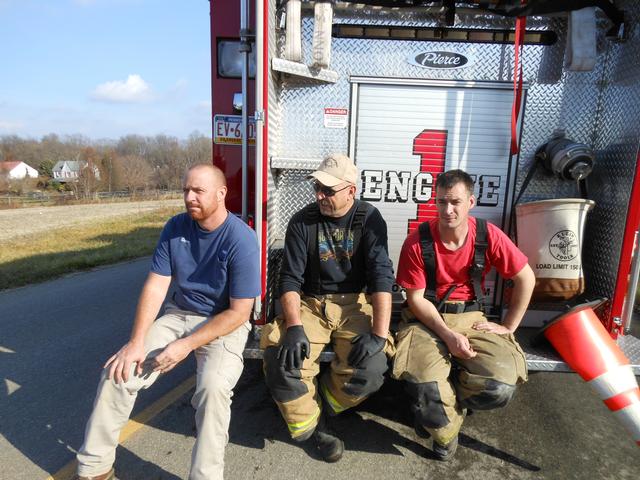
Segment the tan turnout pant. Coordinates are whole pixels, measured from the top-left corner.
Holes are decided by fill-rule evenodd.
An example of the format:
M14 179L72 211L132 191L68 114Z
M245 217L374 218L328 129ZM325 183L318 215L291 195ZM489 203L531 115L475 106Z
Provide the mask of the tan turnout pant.
M310 358L305 359L301 369L285 370L277 356L278 348L286 330L284 319L279 317L262 329L261 346L264 350L264 367L266 382L285 420L292 438L305 437L316 428L322 409L322 402L318 388L332 414L336 414L356 405L380 388L383 382L383 376L387 369L387 355L392 356L394 349L392 336L388 337L384 350L368 358L360 368L352 368L347 360L352 345L351 340L359 334L372 332L372 306L364 294L331 294L318 297L301 297L301 318L304 330L310 342ZM327 344L332 344L335 355L329 369L318 382L317 377L320 370L319 355Z
M428 431L436 442L443 445L448 443L459 433L464 417L464 408L489 409L502 407L510 401L517 385L528 380L525 355L512 334L502 335L475 330L471 328L474 323L487 320L480 311L457 314L442 314L446 324L453 330L466 336L477 355L470 359L462 359L451 356L444 342L415 318L409 309L405 308L403 312L403 321L397 336L397 351L394 360L393 377L407 382L407 390L412 399L416 422Z
M191 401L194 408L197 434L191 460L190 480L210 480L223 478L225 448L227 444L233 390L243 370L243 352L251 325L247 322L234 331L196 349L195 354L197 366L196 385ZM94 477L109 471L114 462L120 432L128 420L139 391L150 387L159 376L159 372L144 372L140 375L133 374L136 365L132 365L128 381L117 383L106 378L107 370L103 370L98 387L92 413L86 426L84 442L77 454L78 464L77 473L81 476ZM149 359L161 352L169 343L192 333L208 321L208 317L178 309L174 304L169 304L164 314L153 323L145 338L145 350Z

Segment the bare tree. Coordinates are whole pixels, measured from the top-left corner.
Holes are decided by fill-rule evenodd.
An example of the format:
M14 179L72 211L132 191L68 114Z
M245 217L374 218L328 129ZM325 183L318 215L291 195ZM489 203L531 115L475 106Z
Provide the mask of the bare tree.
M196 131L189 136L184 145L185 159L188 166L197 164L210 163L212 162L212 144L211 139L203 135L200 132Z
M37 180L29 177L21 178L9 178L3 175L0 179L0 191L5 193L14 194L19 196L33 190L36 186Z
M112 192L113 189L117 182L117 177L116 170L114 166L114 161L117 157L117 154L114 149L107 149L102 155L99 162L100 164L101 177L104 189L105 187L108 192Z
M153 165L155 176L155 180L159 188L174 189L179 189L181 185L182 174L185 162L184 155L179 142L177 138L164 135L158 135L149 141L150 147L148 159L151 165Z
M7 175L0 175L0 193L8 193L10 189L10 183Z
M136 135L126 135L117 140L106 139L95 141L81 135L61 136L53 133L43 136L40 140L20 137L15 135L0 136L0 160L8 161L12 160L23 161L39 171L42 177L41 184L47 188L53 188L57 183L52 181L52 169L57 162L63 160L83 160L91 164L89 172L84 168L79 182L68 186L77 194L81 192L88 194L101 190L113 191L118 188L136 189L149 187L180 190L182 177L186 167L194 164L211 162L212 154L211 138L195 131L185 140L166 135L158 135L151 137ZM96 166L100 174L100 181L92 174L95 170ZM132 168L136 173L132 178L127 174ZM141 173L143 178L143 182L138 181ZM138 160L131 160L134 156ZM149 177L145 177L150 170Z
M137 189L146 189L149 185L153 172L153 170L147 161L142 157L134 155L128 155L120 157L113 158L114 171L115 170L121 186L127 189L130 193L134 194Z
M121 137L117 143L116 147L116 151L120 156L135 155L141 157L145 157L148 152L148 139L139 135L126 135L128 136Z
M85 164L80 170L77 182L79 187L78 189L84 197L89 198L97 191L100 177L100 172L98 166L98 154L92 147L86 147L82 152L81 157L80 157Z

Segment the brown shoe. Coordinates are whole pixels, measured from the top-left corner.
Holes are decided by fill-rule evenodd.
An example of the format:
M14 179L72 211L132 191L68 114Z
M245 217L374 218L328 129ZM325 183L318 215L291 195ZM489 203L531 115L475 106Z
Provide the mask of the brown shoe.
M105 473L100 475L89 477L76 475L73 479L74 480L116 480L114 469L112 467L112 469Z

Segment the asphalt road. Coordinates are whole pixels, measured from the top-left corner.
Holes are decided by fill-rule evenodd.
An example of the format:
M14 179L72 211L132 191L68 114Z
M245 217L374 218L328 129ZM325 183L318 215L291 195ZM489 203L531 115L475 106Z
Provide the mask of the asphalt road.
M444 465L430 458L430 441L417 437L412 429L408 406L399 384L389 381L380 392L356 409L334 419L333 427L346 443L345 457L337 464L324 464L310 447L293 444L263 382L259 361L247 361L244 373L235 391L230 439L226 457L226 479L299 479L421 479L455 478L492 480L524 479L637 479L640 474L640 452L624 429L576 374L534 372L507 409L475 413L465 421L458 454L452 462ZM80 445L102 362L127 339L137 296L148 267L148 258L138 261L87 272L38 285L0 293L0 374L6 387L0 393L0 480L43 480L73 459L74 451ZM189 392L149 422L118 449L116 467L120 480L186 479L195 435ZM140 394L136 412L190 376L192 365L190 361Z
M250 361L235 394L225 472L227 480L330 480L392 479L537 480L541 479L564 480L637 480L640 475L640 452L629 436L577 375L564 373L534 373L507 408L497 411L475 413L465 421L457 454L451 463L441 463L431 457L430 442L415 435L400 386L391 381L373 397L353 411L346 412L332 421L332 427L345 443L346 449L343 459L334 465L320 460L312 448L292 443L280 416L265 388L258 363ZM116 469L120 480L175 480L188 478L190 451L194 441L193 414L187 394L119 448Z
M102 365L128 338L138 295L149 268L150 258L69 276L53 281L0 293L0 377L4 387L0 392L0 480L43 479L69 462L82 441L85 423L89 415ZM160 380L153 388L141 393L134 414L189 376L191 362L187 362L174 374Z

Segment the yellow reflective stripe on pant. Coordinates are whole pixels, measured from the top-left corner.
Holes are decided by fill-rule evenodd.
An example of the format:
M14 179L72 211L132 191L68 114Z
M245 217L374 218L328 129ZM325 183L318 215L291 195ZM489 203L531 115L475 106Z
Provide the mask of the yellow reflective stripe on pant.
M322 409L318 408L316 412L312 417L307 420L299 422L287 424L289 430L293 437L299 436L313 427L314 429L317 424Z
M350 407L344 407L338 402L325 385L321 383L322 394L326 402L327 402L334 413L340 413Z
M322 402L317 379L320 369L319 356L326 345L331 344L336 356L320 381L328 408L338 413L361 402L381 385L386 363L385 353L378 354L382 360L366 369L355 369L348 364L347 360L351 347L351 340L357 335L371 332L372 307L364 294L350 294L342 296L336 295L322 299L302 297L300 317L311 347L309 358L304 360L300 370L288 370L281 365L277 355L278 347L286 332L285 321L280 317L264 326L261 335L261 346L265 351L263 356L265 379L273 397L293 437L298 437L317 424L317 419L311 420L318 411ZM393 353L393 341L390 336L384 352Z

